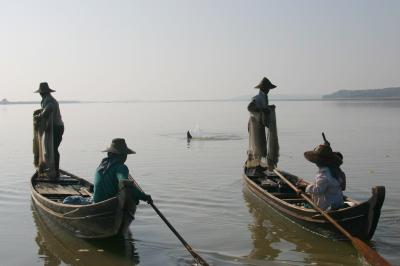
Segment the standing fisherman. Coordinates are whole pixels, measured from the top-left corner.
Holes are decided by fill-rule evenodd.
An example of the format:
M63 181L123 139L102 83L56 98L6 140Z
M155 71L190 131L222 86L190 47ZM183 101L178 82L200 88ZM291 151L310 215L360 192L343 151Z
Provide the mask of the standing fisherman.
M279 153L279 148L276 124L275 109L275 105L269 105L268 94L270 90L276 88L276 86L270 82L270 80L265 77L261 80L260 84L255 87L260 90L258 95L254 96L247 109L250 113L250 117L248 125L249 137L249 141L248 158L246 162L246 167L252 169L257 173L261 173L265 171L267 167L271 171L274 169L278 161ZM268 129L268 139L265 129L266 126Z
M58 149L61 142L64 131L64 124L61 115L58 102L51 94L51 92L56 92L50 88L47 82L41 82L39 88L35 93L39 93L42 98L41 105L42 109L39 113L35 114L35 118L38 122L43 120L48 121L52 118L53 148L54 158L55 178L59 177L60 173L59 172L59 167L60 155Z

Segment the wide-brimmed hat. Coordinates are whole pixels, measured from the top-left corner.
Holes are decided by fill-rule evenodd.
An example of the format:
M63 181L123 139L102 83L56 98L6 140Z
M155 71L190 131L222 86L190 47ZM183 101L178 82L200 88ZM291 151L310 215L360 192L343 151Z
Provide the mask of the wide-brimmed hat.
M55 90L52 90L49 86L47 82L42 82L41 84L40 82L39 89L34 92L35 93L48 93L55 92Z
M111 145L105 150L102 152L109 152L122 155L127 154L136 154L136 152L127 147L127 145L124 138L115 138L114 140L113 138Z
M343 157L341 153L339 152L333 152L329 142L326 139L324 133L322 133L325 141L325 143L317 146L313 151L307 151L304 153L304 157L309 161L318 165L327 166L340 166L343 162Z
M276 85L272 84L270 80L267 78L265 76L257 86L255 86L255 88L260 89L272 89L276 88Z

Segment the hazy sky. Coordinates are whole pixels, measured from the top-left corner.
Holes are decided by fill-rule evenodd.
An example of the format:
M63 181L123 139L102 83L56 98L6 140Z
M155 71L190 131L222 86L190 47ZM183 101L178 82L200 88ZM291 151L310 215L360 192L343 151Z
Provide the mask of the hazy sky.
M273 93L280 94L325 94L340 89L362 89L400 86L400 1L349 1L317 1L252 0L172 1L66 0L30 1L0 0L0 98L5 97L11 100L23 100L38 99L38 95L33 94L41 81L48 81L58 99L98 100L145 99L206 99L227 98L256 93L253 88L263 76L269 77L278 87Z

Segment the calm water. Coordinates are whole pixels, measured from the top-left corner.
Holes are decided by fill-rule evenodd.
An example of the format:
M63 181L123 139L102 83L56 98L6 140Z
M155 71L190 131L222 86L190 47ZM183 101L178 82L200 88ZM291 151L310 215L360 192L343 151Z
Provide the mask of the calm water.
M337 242L314 235L278 216L244 188L241 177L241 172L247 148L247 102L188 102L179 103L91 104L63 104L61 108L66 129L61 147L61 167L78 175L92 179L93 172L104 155L101 151L116 137L124 137L137 154L128 158L127 165L144 190L152 195L155 203L185 239L213 265L364 265L354 248L348 242ZM126 239L117 238L106 241L84 241L75 238L44 221L35 212L30 199L29 179L33 172L32 157L32 132L31 113L38 106L32 105L0 106L0 215L0 265L191 265L191 257L151 208L143 203L139 206L135 220L131 226L131 236ZM395 265L400 265L400 210L398 206L400 199L400 102L357 101L333 102L304 101L296 102L276 102L281 152L279 167L311 181L316 169L302 157L303 152L321 143L321 131L325 132L333 147L343 153L345 161L343 167L348 177L347 195L360 200L369 198L373 185L386 185L387 193L378 228L370 244ZM185 132L199 125L206 139L186 142Z

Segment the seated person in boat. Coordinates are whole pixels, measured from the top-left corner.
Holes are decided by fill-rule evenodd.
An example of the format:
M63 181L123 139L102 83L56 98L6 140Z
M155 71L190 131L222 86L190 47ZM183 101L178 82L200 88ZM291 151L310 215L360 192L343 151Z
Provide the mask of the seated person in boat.
M311 162L316 164L318 168L318 171L313 184L309 184L305 189L305 192L310 194L313 200L321 209L325 210L329 209L333 210L341 208L344 203L342 190L343 186L344 174L339 167L342 163L342 157L337 152L333 152L329 143L325 139L325 143L317 147L312 151L306 151L304 154L305 158Z
M117 138L112 140L111 146L104 151L108 153L106 158L103 159L96 170L94 181L94 185L93 202L95 203L103 201L116 196L119 191L119 180L127 180L129 176L129 172L128 167L124 164L128 154L135 154L135 152L127 147L125 139ZM133 198L151 203L152 199L150 195L144 193L135 186Z

